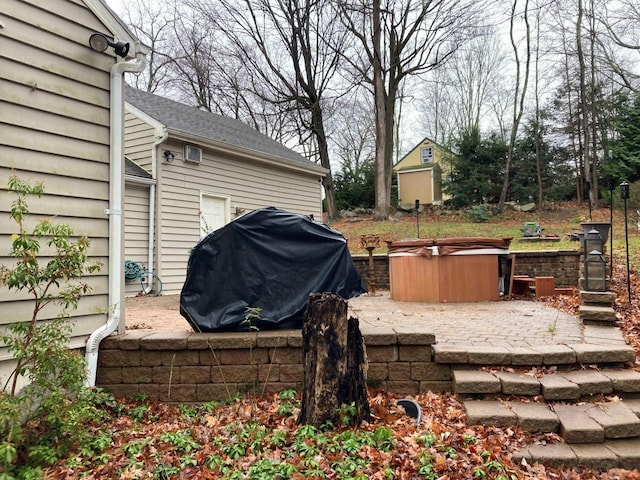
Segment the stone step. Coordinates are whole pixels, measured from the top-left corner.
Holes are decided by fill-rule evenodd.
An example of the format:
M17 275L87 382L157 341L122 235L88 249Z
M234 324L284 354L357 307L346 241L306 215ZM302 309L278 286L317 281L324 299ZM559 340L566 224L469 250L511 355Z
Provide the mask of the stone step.
M583 343L557 344L545 344L533 347L498 346L473 346L449 344L445 343L432 345L433 353L433 361L440 364L459 365L506 366L574 366L598 364L604 367L613 364L620 364L633 363L636 357L635 349L626 344L622 332L617 328L613 328L606 321L604 325L584 325Z
M623 400L606 402L571 404L555 404L551 403L486 400L472 400L463 402L468 423L505 427L516 426L534 433L558 433L567 444L602 443L607 440L634 438L640 438L640 419L637 413L637 407L633 408Z
M615 301L615 293L610 291L602 292L594 292L581 290L579 293L581 304L590 304L608 306L612 306Z
M584 466L604 471L613 468L631 470L640 468L640 439L634 437L633 439L611 440L596 444L569 444L565 443L549 444L535 444L529 445L513 455L513 461L518 464L525 460L529 463L538 462L553 467L584 465Z
M476 398L489 395L513 395L533 397L540 397L546 401L562 401L575 402L581 399L589 399L599 395L617 395L640 394L640 372L630 369L583 369L539 375L532 375L502 371L491 372L478 370L470 370L456 369L452 371L453 383L453 391L460 398L471 397Z
M595 305L584 304L579 306L579 318L584 322L593 322L597 324L605 324L612 325L617 319L615 311L612 307Z

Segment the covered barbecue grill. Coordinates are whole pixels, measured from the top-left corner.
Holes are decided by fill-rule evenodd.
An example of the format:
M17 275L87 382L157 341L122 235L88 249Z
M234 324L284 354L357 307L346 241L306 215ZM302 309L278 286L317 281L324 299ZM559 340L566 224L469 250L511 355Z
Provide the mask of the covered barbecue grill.
M196 331L207 332L228 330L243 331L252 329L301 328L309 294L316 292L336 293L346 299L354 297L367 291L357 272L347 247L346 239L338 232L305 216L274 208L264 208L248 213L207 236L192 250L188 263L186 280L180 297L180 313ZM247 321L247 308L260 309L260 316Z

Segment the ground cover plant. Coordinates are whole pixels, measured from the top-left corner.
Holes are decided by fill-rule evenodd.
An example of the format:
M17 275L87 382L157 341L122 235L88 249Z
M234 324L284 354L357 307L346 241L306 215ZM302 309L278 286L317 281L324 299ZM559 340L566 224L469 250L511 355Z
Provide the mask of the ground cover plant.
M105 392L95 391L92 405L101 415L84 420L81 427L85 433L64 457L42 471L42 477L50 479L101 479L112 478L135 479L276 479L280 478L375 479L597 479L640 479L640 472L616 470L602 472L581 468L552 469L541 465L513 464L511 454L530 442L560 442L555 434L534 435L518 429L467 425L462 405L452 395L427 393L413 398L422 406L422 422L418 425L397 406L398 396L372 389L369 393L372 415L370 421L358 428L347 427L348 421L316 427L295 425L300 406L300 392L289 390L280 393L235 397L226 402L191 405L169 405L141 396L115 399ZM538 221L552 234L554 229L578 230L586 214L577 207L570 212L543 212L526 216L518 212L480 224L494 227L474 236L500 236L505 231L521 236L519 229L524 221ZM628 302L624 258L617 249L612 286L617 295L616 308L620 326L640 355L638 301ZM362 233L384 233L397 238L410 238L414 219L405 218L393 223L375 223L363 216L355 221L332 225L347 235L351 246ZM464 236L475 224L454 213L430 218L426 214L420 237ZM554 307L576 314L578 306L577 296L561 296L548 300ZM640 299L635 270L631 272L632 298ZM622 238L618 218L614 222L614 244ZM594 212L594 219L608 216L608 212ZM340 410L342 417L348 420L349 407ZM566 240L568 248L577 246L570 240ZM637 250L633 250L632 259L638 259ZM638 234L631 230L631 241Z

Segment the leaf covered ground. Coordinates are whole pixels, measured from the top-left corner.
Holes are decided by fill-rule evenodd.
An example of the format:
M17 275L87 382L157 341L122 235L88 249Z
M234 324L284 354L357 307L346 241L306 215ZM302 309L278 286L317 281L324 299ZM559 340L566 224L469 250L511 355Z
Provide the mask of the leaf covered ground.
M111 478L134 479L238 479L317 478L340 479L550 479L640 479L640 472L615 469L604 473L584 468L556 469L536 464L513 464L511 454L530 442L559 442L554 434L534 435L519 429L468 425L462 405L451 395L430 393L413 397L422 407L422 420L419 425L396 404L398 397L382 391L370 390L372 418L359 429L332 424L318 428L296 425L300 395L292 391L257 397L250 394L223 404L169 405L143 398L106 400L102 409L106 417L86 427L92 431L92 441L49 469L45 478L58 479L98 479ZM626 270L622 264L614 267L613 289L618 297L616 304L620 326L627 336L627 341L640 351L637 301L627 302ZM544 301L566 312L577 314L579 300L575 295L550 297ZM640 297L634 271L631 277L633 287L632 299Z
M523 445L532 442L557 442L555 435L533 435L517 429L467 425L462 405L450 395L423 394L414 398L423 408L420 426L397 405L395 397L380 391L370 391L370 402L373 414L370 422L356 429L329 425L319 428L295 425L299 404L298 396L291 391L257 398L236 399L228 403L191 406L168 405L141 399L112 401L107 424L104 420L88 426L94 432L91 444L48 470L46 478L127 479L157 478L214 479L275 479L279 478L376 479L499 479L595 479L640 478L639 472L620 471L598 472L579 468L560 470L546 468L540 465L512 464L511 454Z
M537 464L514 464L510 456L523 446L532 442L559 442L556 435L534 435L518 429L467 425L462 405L452 395L431 393L413 397L422 407L422 420L419 425L396 404L398 397L382 391L370 390L371 421L358 428L327 424L319 428L296 425L300 394L292 391L257 397L250 394L222 404L168 405L142 398L106 399L101 408L106 416L85 427L92 431L92 442L82 446L46 471L46 478L55 479L152 479L276 479L280 478L375 479L573 479L640 479L640 472L615 469L605 473L583 468L554 469ZM615 307L619 326L625 334L628 343L640 353L640 290L634 269L629 275L631 282L631 303L627 291L627 272L623 261L615 258L611 290L617 295ZM543 299L556 308L577 315L579 300L577 294ZM570 230L584 217L568 218L566 211L555 228ZM370 222L366 220L346 237L363 234ZM522 217L500 220L513 230Z

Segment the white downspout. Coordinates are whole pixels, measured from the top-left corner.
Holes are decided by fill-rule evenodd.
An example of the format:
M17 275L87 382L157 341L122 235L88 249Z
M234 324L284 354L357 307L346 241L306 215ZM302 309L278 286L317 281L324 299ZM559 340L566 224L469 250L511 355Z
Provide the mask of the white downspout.
M122 291L121 286L123 271L122 244L122 220L123 146L123 77L125 72L142 72L145 67L145 56L136 44L136 62L116 62L111 69L110 80L111 93L110 101L110 207L105 211L109 216L109 284L107 322L91 334L87 342L85 358L87 363L87 377L86 384L91 387L95 386L99 346L101 341L117 329L120 321Z
M166 127L154 142L152 153L152 170L151 174L156 183L152 183L150 187L149 200L149 213L148 236L148 261L147 265L149 270L156 271L154 263L154 244L155 222L155 211L156 189L158 166L157 162L158 156L157 154L158 146L166 141L168 137L168 133ZM155 272L159 274L161 272Z

